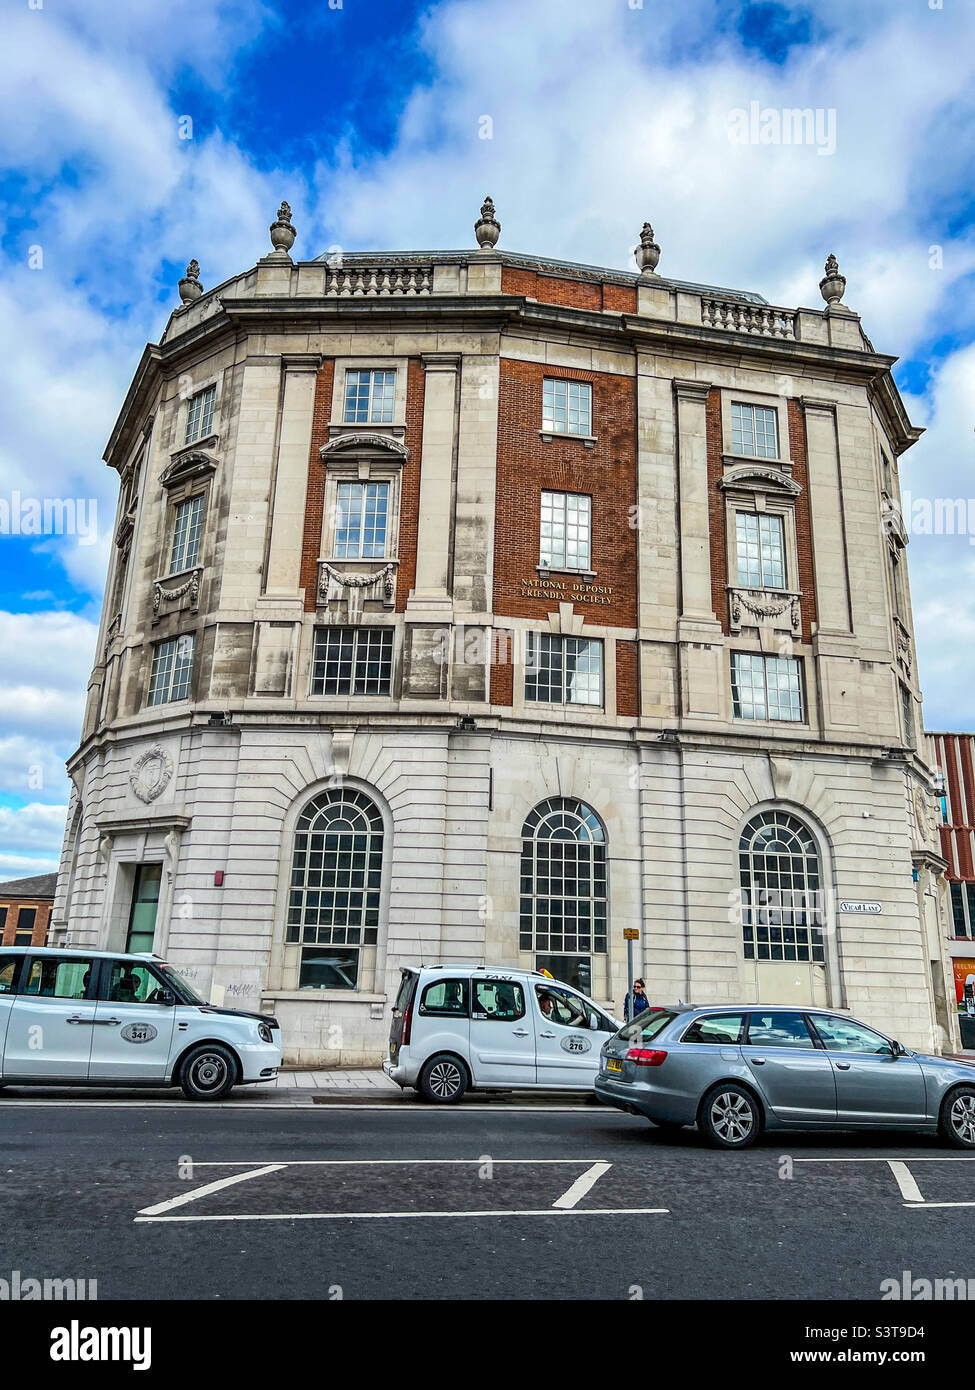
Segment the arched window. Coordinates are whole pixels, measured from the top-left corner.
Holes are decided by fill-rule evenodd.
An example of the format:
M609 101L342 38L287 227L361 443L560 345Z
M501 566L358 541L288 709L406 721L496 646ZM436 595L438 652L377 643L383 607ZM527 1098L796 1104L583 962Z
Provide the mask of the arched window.
M819 855L811 834L797 818L783 811L765 811L752 818L745 826L739 842L739 862L745 959L764 961L824 962L824 946L821 931L824 915Z
M363 793L351 789L327 790L311 800L300 815L295 829L288 910L286 942L300 945L299 987L335 989L357 989L363 952L378 942L383 850L383 821L378 807Z
M536 952L535 964L587 993L591 992L591 955L607 952L607 884L605 835L599 819L585 803L571 798L551 798L537 805L525 820L522 833L520 931L520 950Z

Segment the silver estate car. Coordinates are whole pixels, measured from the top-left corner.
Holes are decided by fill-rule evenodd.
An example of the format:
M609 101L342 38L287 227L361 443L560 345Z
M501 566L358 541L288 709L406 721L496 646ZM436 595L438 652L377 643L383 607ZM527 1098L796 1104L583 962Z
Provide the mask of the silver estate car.
M722 1148L745 1148L765 1129L886 1129L936 1132L956 1147L975 1148L975 1065L916 1053L849 1016L819 1008L750 1005L698 1007L681 1005L644 1011L604 1044L594 1086L598 1099L630 1113L642 1115L663 1129L696 1124L711 1143Z

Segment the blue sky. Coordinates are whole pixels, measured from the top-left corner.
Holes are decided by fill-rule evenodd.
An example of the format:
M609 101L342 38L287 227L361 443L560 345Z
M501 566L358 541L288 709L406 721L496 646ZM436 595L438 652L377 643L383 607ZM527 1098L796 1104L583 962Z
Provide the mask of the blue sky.
M54 866L68 797L63 762L77 740L100 607L117 488L100 457L144 342L159 337L186 262L195 255L210 286L247 267L268 249L266 230L282 197L292 202L301 258L329 249L471 247L473 221L486 191L496 198L506 248L630 269L640 224L651 219L662 247L661 274L759 291L775 304L817 306L824 256L834 250L849 281L846 296L878 350L900 355L895 374L923 440L902 460L902 484L916 503L964 498L971 535L913 535L909 558L928 728L975 728L975 435L975 234L971 225L975 180L975 5L955 0L817 0L809 5L698 0L667 7L651 0L445 0L426 6L387 0L234 0L43 0L38 8L8 6L0 64L0 307L8 346L0 361L0 504L28 498L73 499L96 509L97 533L0 538L0 879ZM802 107L835 113L836 147L733 144L728 120L755 100L763 110Z

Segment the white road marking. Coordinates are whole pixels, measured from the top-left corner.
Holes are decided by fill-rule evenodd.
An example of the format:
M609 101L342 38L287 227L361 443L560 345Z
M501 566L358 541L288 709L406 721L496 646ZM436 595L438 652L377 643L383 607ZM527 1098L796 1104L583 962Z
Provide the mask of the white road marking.
M796 1157L793 1162L800 1163L890 1163L891 1159L884 1157L838 1157ZM923 1156L911 1156L904 1160L909 1163L932 1162L938 1163L955 1162L975 1162L975 1157L925 1155Z
M288 1165L282 1164L270 1164L253 1170L219 1179L168 1200L141 1210L138 1217L155 1217L159 1214L190 1203L210 1194L256 1177L280 1170Z
M134 1219L137 1224L159 1222L279 1221L316 1220L366 1220L442 1218L464 1217L469 1218L571 1216L629 1216L670 1213L667 1208L626 1209L601 1209L547 1208L542 1209L463 1211L403 1211L348 1213L308 1213L158 1216L137 1215Z
M348 1159L314 1160L285 1160L195 1161L193 1167L249 1166L256 1163L275 1163L279 1167L314 1166L342 1166L447 1165L478 1165L488 1160L484 1158L464 1158L448 1159L442 1158L390 1159L352 1158ZM560 1158L490 1159L493 1165L505 1165L598 1164L602 1162L582 1157L576 1158ZM612 1166L605 1162L602 1169Z
M567 1210L576 1207L578 1203L592 1188L595 1184L612 1166L609 1162L596 1162L575 1180L571 1185L553 1204L554 1209Z
M960 1201L956 1202L946 1201L922 1201L920 1202L905 1202L904 1206L910 1209L951 1208L956 1208L975 1207L975 1201Z
M887 1160L889 1167L897 1182L902 1197L908 1202L924 1202L923 1197L914 1178L907 1165L903 1160Z

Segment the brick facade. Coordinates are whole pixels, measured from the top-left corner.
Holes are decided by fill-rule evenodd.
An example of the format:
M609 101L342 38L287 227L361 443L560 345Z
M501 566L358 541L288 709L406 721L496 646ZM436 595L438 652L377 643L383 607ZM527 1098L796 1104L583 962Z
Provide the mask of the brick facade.
M637 718L639 711L639 674L638 643L630 641L616 641L616 680L617 714L622 717Z
M805 424L801 407L797 400L788 400L788 417L790 456L793 461L792 478L802 489L795 502L795 518L799 584L802 595L802 643L811 643L813 626L817 616L814 563L813 556Z
M28 943L16 941L22 913L26 915L33 911L34 915L30 945L45 946L53 903L53 897L46 899L32 899L20 897L0 897L0 919L2 919L2 935L0 935L0 945L9 946Z
M419 510L419 499L425 375L420 359L412 358L407 363L406 433L404 441L411 455L404 465L401 483L401 508L399 532L399 566L397 571L396 612L405 610L410 591L415 584Z
M636 627L638 532L631 523L636 509L635 402L633 379L621 376L548 367L541 364L503 359L500 368L495 546L494 611L499 615L544 621L559 601L550 593L539 597L524 591L537 586L538 574L541 494L544 489L584 494L592 498L592 569L596 576L589 580L601 602L573 601L574 610L590 625ZM543 378L558 377L592 382L594 446L565 434L541 439ZM573 576L560 572L551 577L565 585L565 598L571 598Z
M726 636L730 632L727 588L729 581L726 522L726 500L719 485L723 472L723 440L720 390L712 389L708 394L706 405L706 449L707 459L711 581L713 610Z
M322 365L317 376L313 413L300 578L300 584L304 591L304 606L306 611L315 612L317 598L317 564L321 551L325 488L325 468L318 452L328 440L334 381L334 360L328 359Z
M501 287L504 294L523 295L539 302L595 311L608 311L637 313L637 296L635 288L603 282L599 283L567 279L523 268L505 266L502 270Z

